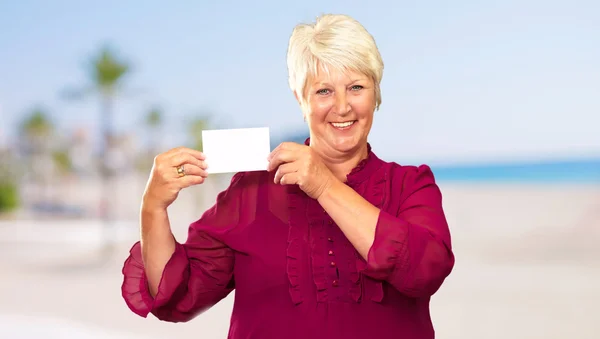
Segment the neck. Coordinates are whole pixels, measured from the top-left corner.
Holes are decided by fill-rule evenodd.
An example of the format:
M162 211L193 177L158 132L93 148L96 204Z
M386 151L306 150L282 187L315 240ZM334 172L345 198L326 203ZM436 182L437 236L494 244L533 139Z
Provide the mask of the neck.
M333 151L322 150L321 147L315 147L311 140L311 146L320 156L325 164L336 177L344 183L347 179L347 175L363 160L367 158L368 154L368 148L366 143L358 147L353 152L344 153Z

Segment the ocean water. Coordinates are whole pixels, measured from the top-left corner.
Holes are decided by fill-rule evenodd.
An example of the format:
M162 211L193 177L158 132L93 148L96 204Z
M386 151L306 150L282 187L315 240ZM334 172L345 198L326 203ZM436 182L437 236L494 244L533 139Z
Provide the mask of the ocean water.
M470 182L543 183L559 183L600 184L600 157L569 160L560 160L533 162L488 164L484 163L465 165L431 166L437 181L450 182ZM281 141L289 141L303 143L308 136L306 132L299 132L293 135L287 135L282 138L273 140L271 147L273 150ZM390 162L395 160L383 159Z
M437 181L452 182L507 182L540 183L561 183L600 184L600 158L588 159L562 161L552 161L532 163L485 164L469 165L443 166L431 166Z

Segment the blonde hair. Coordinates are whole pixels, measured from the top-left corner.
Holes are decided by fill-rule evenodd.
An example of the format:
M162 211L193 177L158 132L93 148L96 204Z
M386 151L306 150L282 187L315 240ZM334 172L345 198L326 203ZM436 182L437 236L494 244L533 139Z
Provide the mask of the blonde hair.
M382 78L384 65L379 51L371 34L356 20L346 15L337 15L329 14L318 17L314 23L308 24L300 24L295 27L289 41L287 56L287 63L289 78L289 86L298 96L302 105L306 104L306 88L308 80L316 75L319 67L328 73L330 67L343 72L350 70L364 74L374 80L376 103L375 109L379 109L381 102L380 82Z

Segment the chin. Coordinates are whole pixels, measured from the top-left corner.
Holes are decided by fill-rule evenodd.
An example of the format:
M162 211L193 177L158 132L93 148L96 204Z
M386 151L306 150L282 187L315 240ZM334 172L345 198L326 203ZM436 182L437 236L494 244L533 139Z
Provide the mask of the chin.
M360 146L360 141L356 139L358 138L348 137L344 137L346 138L336 138L332 139L330 144L331 144L333 149L339 152L345 153L349 152L354 151Z

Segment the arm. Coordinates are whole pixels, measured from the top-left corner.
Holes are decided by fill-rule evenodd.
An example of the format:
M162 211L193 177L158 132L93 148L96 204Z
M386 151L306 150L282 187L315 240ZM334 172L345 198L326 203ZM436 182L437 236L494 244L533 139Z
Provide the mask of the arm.
M233 274L234 255L232 251L222 240L224 234L239 223L239 213L241 194L240 179L242 175L237 173L228 189L220 193L214 206L205 212L200 219L190 225L187 241L181 244L174 240L170 230L167 239L172 239L172 249L158 248L167 245L165 240L160 241L159 233L168 228L168 215L164 214L158 220L156 213L149 219L152 223L145 226L152 226L142 232L142 241L133 246L123 268L124 279L122 287L123 296L127 304L133 312L143 317L151 313L161 320L173 322L183 322L189 320L215 304L230 293L234 289Z
M417 298L431 296L437 291L454 266L454 258L451 248L450 234L443 210L441 192L436 184L431 170L426 166L411 168L400 183L393 183L393 192L401 192L404 199L396 213L392 214L378 209L365 200L350 188L335 184L318 200L329 213L349 240L366 260L366 267L363 273L375 279L386 280L398 290L408 296Z
M369 250L374 242L375 232L380 212L381 210L366 200L350 187L337 179L333 181L331 186L321 194L317 200L322 207L326 210L358 252L366 261Z
M156 296L157 291L165 266L175 251L176 247L176 242L171 230L168 213L163 209L152 210L148 208L142 207L140 219L142 224L141 231L141 240L140 244L141 248L143 266L148 283L149 292L152 297Z

